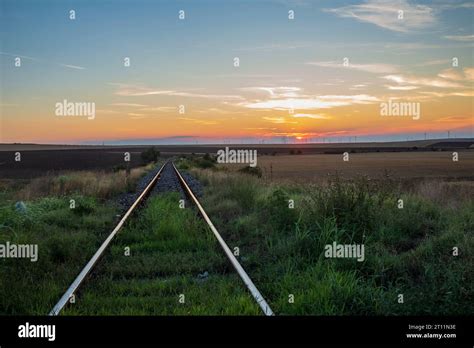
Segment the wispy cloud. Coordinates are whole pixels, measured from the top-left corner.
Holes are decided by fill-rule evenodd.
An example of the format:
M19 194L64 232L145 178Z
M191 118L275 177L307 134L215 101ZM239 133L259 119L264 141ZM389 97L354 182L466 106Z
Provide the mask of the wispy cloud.
M171 90L159 90L153 89L143 86L134 85L119 83L108 83L111 85L118 87L118 88L115 94L121 96L136 96L159 95L169 95L175 92Z
M260 92L268 93L271 98L294 97L298 97L301 90L301 88L297 87L289 87L283 86L281 87L247 87L241 88L239 89L243 91Z
M150 106L145 104L131 103L114 103L108 105L128 108L132 108L138 110L136 111L145 112L170 112L177 111L177 107L175 106ZM144 114L139 114L142 115L146 115ZM131 113L128 114L131 115Z
M359 90L364 89L369 86L366 84L356 84L349 87L350 90L354 90L361 91Z
M338 8L326 9L327 12L331 12L342 18L353 18L362 22L370 23L386 29L398 32L408 32L414 30L423 29L434 25L437 21L434 10L428 6L411 4L406 0L369 0L364 3L355 5L351 5ZM403 19L399 19L399 11L403 11Z
M429 66L442 65L446 65L450 63L452 61L448 59L440 59L438 60L432 60L423 62L419 64L416 64L416 66Z
M418 42L419 43L413 42L398 42L394 43L388 43L382 46L386 49L390 49L398 51L402 50L403 51L419 50L432 49L437 49L445 47L443 45L435 44L429 44Z
M179 119L191 122L198 124L205 125L215 125L219 123L216 121L212 121L199 119L193 118L180 117Z
M450 68L438 73L436 77L423 76L396 74L383 76L382 78L396 83L397 86L386 85L386 87L392 90L411 90L416 89L421 86L425 87L446 88L451 89L456 88L469 88L469 81L474 80L474 68L464 68L463 70ZM461 96L463 95L457 94Z
M470 81L474 80L474 68L470 68L472 67L468 68L464 68L464 73L467 80L472 80Z
M330 119L330 117L325 115L319 114L311 114L301 113L298 113L291 115L296 118L303 118L320 119Z
M99 114L119 114L120 112L113 110L101 109L96 110L96 113Z
M449 40L465 42L470 42L474 41L474 35L447 35L442 37Z
M265 100L260 100L240 103L239 105L247 108L256 109L283 110L297 110L326 109L335 107L352 105L353 104L370 104L378 101L379 99L373 96L361 94L357 95L327 95L311 96L283 98L272 98Z
M464 79L464 76L457 71L453 69L445 69L438 74L438 76L445 79L452 80L460 81Z
M75 69L79 70L83 70L86 68L79 66L74 65L62 64L58 64L60 65L67 68Z
M390 90L406 91L418 89L420 87L414 86L398 86L386 85L386 87Z
M474 8L474 3L470 2L456 2L452 0L449 0L449 1L443 4L440 4L440 8L448 10L452 9L467 8Z
M463 86L462 84L441 78L426 77L422 77L411 75L387 75L382 77L383 78L401 85L422 86L442 88L462 88Z
M202 94L190 92L186 92L173 90L166 90L156 89L145 86L125 84L123 83L108 83L118 87L118 89L115 93L116 95L129 97L134 96L149 96L154 95L175 96L195 98L215 99L226 100L242 100L243 98L237 95L210 94Z
M157 107L148 107L139 109L140 111L144 111L161 112L170 112L177 111L177 107L171 106L161 106Z
M266 44L259 46L247 47L237 48L233 50L235 51L263 51L288 50L299 49L309 47L313 46L312 45L311 43L280 43L276 44Z
M67 68L78 70L85 70L86 68L81 66L66 64L51 62L53 61L43 59L39 59L34 57L16 54L8 53L4 52L0 52L1 55L4 55L16 58L17 57L24 59L33 61L43 63L51 64Z
M270 74L254 74L234 73L225 73L227 74L222 74L214 75L214 77L218 78L222 78L229 79L229 78L233 79L240 78L257 79L278 78L288 75ZM200 78L202 76L196 76Z
M140 120L148 117L148 115L135 113L136 112L130 112L129 111L128 116L132 116L130 118L133 120Z
M376 97L364 94L352 95L319 95L315 96L302 93L303 91L300 87L288 86L282 86L278 87L249 87L241 88L241 90L259 93L265 93L268 97L265 99L260 99L248 100L235 105L251 109L274 110L301 110L324 109L355 104L369 104L379 101Z
M193 109L193 112L196 113L209 115L210 114L229 115L235 115L242 114L246 113L244 111L240 111L225 109L218 108L214 107L209 107L211 108L206 108L198 110Z
M285 124L286 122L284 117L264 117L261 119L263 119L272 123L279 124Z
M343 68L347 69L347 68L366 72L375 73L394 73L399 71L398 66L387 64L376 64L378 63L370 64L353 64L351 63L346 66L344 66L342 62L330 61L324 62L307 62L306 65L313 65L322 67L333 68Z
M463 122L467 120L472 120L471 116L449 116L441 118L440 118L434 121L437 122Z
M132 107L147 107L148 105L141 104L129 103L113 103L108 105L115 106Z
M474 90L462 90L464 91L450 92L442 92L424 91L419 93L424 94L428 96L439 98L455 96L462 97L474 97Z
M16 58L17 57L18 57L29 60L38 61L39 61L39 59L32 57L23 55L8 53L4 52L0 52L1 55L4 55Z
M469 97L474 97L474 90L465 90L467 91L452 92L450 95L454 96Z

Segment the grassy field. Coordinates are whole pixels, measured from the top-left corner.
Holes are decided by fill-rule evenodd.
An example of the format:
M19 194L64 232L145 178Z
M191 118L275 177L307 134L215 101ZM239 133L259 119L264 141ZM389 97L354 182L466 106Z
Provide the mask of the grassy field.
M383 181L372 181L362 177L346 181L335 177L322 184L296 184L270 182L248 175L225 171L196 169L192 172L206 185L204 207L230 246L240 248L242 263L277 314L351 315L402 315L421 314L440 315L473 313L474 265L474 204L472 195L459 196L454 207L447 203L444 190L431 190L429 195L423 195L427 188L412 187L408 192L395 180L388 177ZM330 259L324 257L324 246L333 242L348 244L365 244L365 262L358 262L354 259ZM404 199L403 209L397 208L398 199ZM453 256L453 247L459 247L459 256ZM289 208L289 199L294 200L294 209ZM398 302L402 293L403 303Z
M116 238L109 249L75 297L75 303L65 308L64 315L211 315L258 315L260 311L227 260L210 231L192 208L178 209L179 194L169 194L151 198L139 215L133 217ZM0 314L46 315L113 228L118 208L111 199L121 192L130 191L140 177L149 170L151 166L132 169L130 176L126 177L124 172L71 172L61 175L50 175L20 182L4 181L0 198L0 241L21 244L37 244L39 251L38 262L32 262L27 259L2 259L0 271ZM25 202L26 210L20 213L15 208L15 203L19 198ZM75 199L76 207L70 210L70 199ZM130 255L125 254L125 247L130 248Z
M116 219L118 207L110 198L133 187L141 175L152 167L146 166L134 170L126 180L124 171L106 173L102 172L73 172L58 176L46 176L32 180L2 181L0 196L0 243L38 244L38 262L32 262L28 259L20 259L2 258L0 270L0 314L34 314L43 315L48 313L59 298L109 233ZM26 210L18 213L14 203L21 199L25 201ZM75 200L75 208L71 210L71 199Z
M422 181L409 177L382 175L375 179L361 175L342 176L326 175L324 180L289 180L296 175L286 171L284 179L261 177L216 167L212 159L195 157L179 160L179 167L188 169L204 186L203 206L232 250L239 248L238 258L277 315L398 315L421 314L441 315L473 313L474 265L474 204L471 180L440 177ZM262 315L260 310L227 260L211 233L192 208L179 209L177 194L154 196L138 215L133 217L119 234L77 295L76 302L65 309L65 315L205 315ZM39 244L39 261L0 259L0 314L46 314L53 306L114 226L118 209L113 199L119 193L132 189L139 177L152 167L134 169L127 179L122 172L72 172L29 180L2 180L0 199L0 242ZM363 262L346 258L325 258L325 246L334 242L344 244L364 244L366 257ZM26 205L26 211L18 212L14 203L22 198ZM76 200L76 209L70 209L70 198ZM459 248L459 255L453 256L453 247ZM275 160L286 156L267 156ZM403 208L399 209L399 199L403 199ZM291 157L302 161L303 155Z
M55 198L51 197L38 199L27 203L27 214L18 214L7 200L1 200L0 211L0 243L7 241L18 244L38 244L38 262L32 262L28 259L2 259L0 270L0 314L33 314L46 315L101 243L105 239L114 220L116 207L111 204L101 203L95 198L72 195L77 205L76 209L69 209L69 197Z

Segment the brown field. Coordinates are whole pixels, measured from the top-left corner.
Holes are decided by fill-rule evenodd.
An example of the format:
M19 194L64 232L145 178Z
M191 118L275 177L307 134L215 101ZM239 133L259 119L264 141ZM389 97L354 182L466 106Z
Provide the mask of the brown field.
M13 179L18 178L31 178L46 175L53 172L58 173L69 171L88 170L86 171L109 170L128 165L124 160L124 152L130 152L130 160L129 165L131 169L142 165L141 155L141 151L131 149L97 150L92 149L88 150L54 150L35 150L33 151L21 150L21 162L15 162L15 152L11 151L0 151L0 167L1 177Z
M173 156L181 154L198 154L209 153L214 154L225 147L236 149L257 149L259 156L259 165L268 179L287 179L295 181L304 181L324 178L329 174L337 173L341 176L349 178L360 175L367 175L373 177L384 175L385 172L397 178L473 178L474 160L473 138L465 139L444 139L400 142L370 143L276 144L240 145L236 144L204 145L158 145L154 146L165 156ZM124 165L124 152L131 153L131 160L128 165L132 168L142 165L140 153L152 145L106 146L19 144L0 144L0 170L2 178L31 178L55 172L86 170L92 171L101 170L111 170ZM453 150L460 153L460 160L456 163L451 160ZM342 152L350 152L350 162L342 162ZM21 162L14 161L16 151L21 151Z
M66 145L44 144L14 144L0 143L0 152L27 151L78 150L120 151L140 151L151 146L155 147L160 151L164 153L175 154L184 153L188 154L193 153L215 153L219 150L227 146L231 148L243 148L258 149L260 154L289 154L290 150L300 151L304 154L317 153L327 153L354 150L358 152L387 151L391 152L404 151L421 151L444 150L455 148L460 149L467 149L474 146L474 138L465 138L437 139L387 142L349 142L303 143L281 144L212 144L170 145L157 144L141 145Z
M459 151L459 162L452 162L452 152L447 151L437 152L351 153L349 161L344 163L341 154L288 155L274 156L258 156L258 166L262 168L265 178L276 180L307 181L312 181L326 178L330 175L338 174L341 178L351 178L362 175L374 178L382 177L387 174L394 178L406 179L421 178L437 178L474 180L474 151ZM224 165L231 170L237 170L244 165Z

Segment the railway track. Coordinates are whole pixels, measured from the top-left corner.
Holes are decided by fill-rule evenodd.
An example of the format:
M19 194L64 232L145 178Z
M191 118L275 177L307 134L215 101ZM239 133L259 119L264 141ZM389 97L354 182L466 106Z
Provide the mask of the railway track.
M54 316L59 315L64 308L69 302L105 253L114 238L126 222L137 209L149 196L159 181L163 172L170 169L165 168L170 165L175 174L183 192L187 195L188 199L195 205L200 215L214 235L227 258L231 263L233 267L264 314L268 316L274 315L273 311L244 269L238 261L218 231L215 227L196 196L188 184L183 176L171 161L166 161L129 208L105 240L68 288L50 312L49 315Z

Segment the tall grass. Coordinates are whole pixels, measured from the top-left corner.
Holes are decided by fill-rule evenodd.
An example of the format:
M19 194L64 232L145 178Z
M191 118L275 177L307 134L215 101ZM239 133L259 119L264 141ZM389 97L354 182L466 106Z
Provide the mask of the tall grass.
M34 179L27 183L14 182L4 185L0 193L0 243L9 242L13 244L38 244L38 262L25 259L0 259L0 314L46 315L108 234L113 226L118 207L110 200L104 200L133 186L141 175L151 168L151 166L132 169L128 179L125 170L113 173L99 172L73 172L59 176L52 175ZM17 199L25 200L25 209L17 210L14 204ZM71 210L70 199L74 199L75 207Z
M0 270L0 314L31 315L31 314L46 315L103 240L113 222L115 209L111 204L98 204L97 199L80 196L73 196L76 202L77 209L69 209L69 199L49 197L26 203L27 210L19 214L12 205L0 204L0 243L7 241L13 244L38 244L38 262L32 262L28 259L2 259Z
M153 166L153 163L147 166L131 169L129 174L124 170L120 170L116 172L94 171L90 171L72 172L61 175L49 175L33 179L23 188L17 193L17 199L26 200L30 200L42 197L46 197L50 196L59 197L74 193L86 196L92 196L104 199L109 198L121 192L134 189L137 180Z
M350 181L341 181L337 177L319 185L303 185L283 183L271 183L234 173L221 173L213 171L193 170L205 186L204 207L227 240L240 247L243 264L276 311L281 314L305 314L338 315L342 314L423 315L469 314L474 312L474 256L472 252L474 245L474 198L463 194L456 204L445 204L451 195L444 188L455 183L435 185L432 190L423 182L406 188L387 177L385 181L373 181L363 177ZM365 244L365 262L358 262L353 259L327 259L324 255L324 246L335 241L342 244ZM295 200L295 209L289 209L288 199ZM459 256L452 256L455 245L461 250ZM404 304L398 303L398 294L404 294ZM397 205L400 197L405 202L402 210ZM294 304L287 301L290 294L295 296Z

